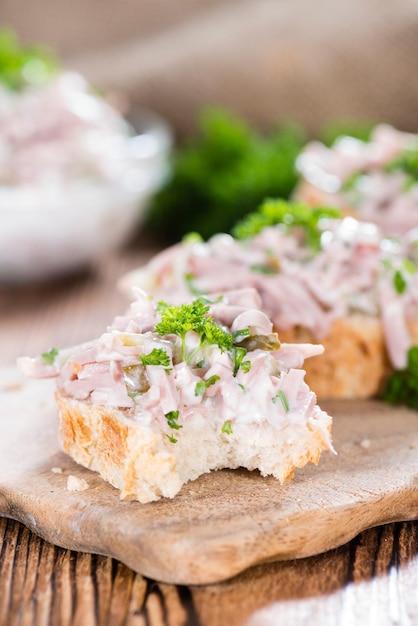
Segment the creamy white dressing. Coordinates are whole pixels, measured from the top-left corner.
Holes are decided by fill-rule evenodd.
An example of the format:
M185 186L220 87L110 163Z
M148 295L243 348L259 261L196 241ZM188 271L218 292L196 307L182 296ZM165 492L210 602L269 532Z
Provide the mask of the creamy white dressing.
M32 190L60 186L75 180L118 181L134 158L129 129L121 114L103 98L93 93L88 84L78 73L62 72L42 86L27 87L21 91L12 91L0 85L0 184L7 187L22 186Z
M276 339L272 351L262 348L270 336L272 325L266 314L254 307L254 290L244 289L224 294L207 313L226 333L247 328L255 344L246 351L243 342L226 349L212 343L200 348L200 337L196 331L186 332L185 339L187 361L181 360L179 348L179 337L173 334L161 336L152 329L142 333L125 332L124 328L141 328L143 317L149 322L153 310L153 329L163 316L141 290L137 292L138 296L125 315L116 318L116 328L111 327L95 341L68 352L64 363L58 354L53 366L46 365L39 356L34 359L26 357L19 360L20 367L29 376L56 376L58 387L68 395L97 405L127 409L127 416L143 424L151 424L165 432L173 442L181 433L181 429L196 409L206 418L214 421L221 430L225 422L233 429L236 423L255 424L268 423L276 428L282 428L293 422L303 423L311 418L316 406L316 397L304 381L305 372L301 368L305 358L321 352L322 346L286 344L282 351ZM167 357L166 362L151 364L146 359L159 354ZM224 324L228 307L238 315L230 316L230 324ZM236 360L236 350L240 351L240 361ZM218 321L218 312L223 321ZM135 380L139 381L135 390Z
M381 124L374 129L369 142L363 142L351 137L341 137L329 148L317 141L308 143L297 159L297 166L304 180L320 192L318 196L312 190L301 185L295 196L309 202L341 207L352 212L358 219L377 223L384 233L399 234L414 228L418 222L418 181L411 181L407 173L396 168L387 172L387 166L401 155L418 151L418 136L396 130L389 125ZM355 174L357 179L351 179Z
M299 326L309 329L318 341L327 336L335 320L357 312L368 315L379 316L383 323L387 349L392 364L396 369L406 362L406 352L411 344L407 328L408 319L418 316L418 273L416 269L418 258L417 231L410 231L406 236L384 237L377 225L359 221L352 217L341 219L327 220L323 225L320 250L315 254L304 244L299 235L291 232L285 234L280 226L267 227L250 239L230 241L217 235L204 243L180 243L155 256L146 267L125 276L121 284L124 290L153 285L152 292L156 300L165 299L177 302L187 302L193 298L191 286L214 298L227 285L235 289L245 288L256 293L261 300L259 307L266 313L278 332ZM397 290L395 277L398 271L401 275L406 287L402 293ZM215 306L221 319L226 320L221 303ZM404 258L410 258L414 270L404 268ZM388 315L387 308L397 310L397 317ZM260 272L260 267L272 268L272 273ZM238 325L239 314L233 324Z

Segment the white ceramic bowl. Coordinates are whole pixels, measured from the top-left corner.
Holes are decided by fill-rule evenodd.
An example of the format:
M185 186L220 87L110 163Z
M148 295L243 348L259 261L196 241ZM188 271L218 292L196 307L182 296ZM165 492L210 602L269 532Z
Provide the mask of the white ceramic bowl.
M172 142L171 131L166 122L158 116L148 111L138 110L133 113L130 123L135 131L130 139L132 155L129 166L122 169L117 181L75 180L43 186L0 186L0 284L12 284L46 280L81 269L104 255L128 242L139 229L150 197L161 184L168 171L168 158Z

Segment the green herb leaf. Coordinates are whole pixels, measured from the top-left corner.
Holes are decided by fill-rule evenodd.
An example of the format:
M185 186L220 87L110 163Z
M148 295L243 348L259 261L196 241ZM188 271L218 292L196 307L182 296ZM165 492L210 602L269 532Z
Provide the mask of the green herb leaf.
M393 284L398 294L403 294L405 291L407 287L407 283L404 277L402 272L400 270L396 270L394 273L393 278Z
M189 272L184 275L184 280L191 294L198 296L203 295L203 292L196 287L194 283L194 281L195 277L194 277L193 273Z
M418 144L415 149L409 150L405 150L399 155L385 166L385 171L389 173L400 171L405 173L407 177L406 181L410 187L414 183L418 182Z
M168 353L164 349L160 349L154 348L150 353L146 355L142 354L139 357L143 365L158 365L166 367L170 367L170 359Z
M290 409L287 397L285 393L283 390L279 390L277 394L272 398L272 402L276 404L279 400L280 401L286 413L289 412L289 408Z
M205 346L216 345L223 351L231 349L233 344L232 336L214 321L211 317L207 316L209 306L203 298L199 298L190 304L184 304L177 306L166 305L160 309L161 315L161 321L155 326L155 332L163 336L173 334L181 338L182 344L182 360L186 362L190 362L197 352L196 350L191 354L187 354L186 343L185 339L188 332L193 331L199 335L200 339L200 344L198 349Z
M246 373L247 373L250 371L251 367L251 361L247 360L246 361L242 361L240 365L241 369Z
M235 377L243 360L247 353L247 350L244 348L235 346L232 351L233 363L234 367L233 368L233 374Z
M288 232L297 229L304 234L306 243L314 253L320 250L322 230L320 228L320 221L325 218L336 218L341 217L341 212L337 209L326 207L312 207L299 202L291 203L281 199L278 200L270 199L264 202L257 211L248 215L233 228L233 235L239 239L244 239L253 237L266 227L280 225Z
M250 336L250 332L251 332L249 328L244 328L239 330L231 332L234 343L238 343L243 339Z
M25 46L20 43L15 33L11 30L4 29L0 31L0 82L7 86L9 89L18 91L29 85L41 85L49 82L51 78L58 68L58 64L52 53L48 50L39 46Z
M408 258L404 258L401 263L400 267L394 271L393 276L393 285L398 294L403 294L406 290L408 286L408 275L410 276L414 275L417 270L417 265ZM390 271L394 267L388 262L383 266Z
M233 433L232 426L230 420L226 420L223 425L221 430L222 432L223 433L229 435Z
M178 410L174 410L165 414L165 417L170 428L178 430L182 428L182 425L178 424L177 421L179 417L179 412Z
M221 378L217 375L212 375L212 376L207 379L208 380L204 380L197 382L195 388L195 394L196 396L200 396L204 395L204 394L208 387L209 387L216 383Z
M166 435L167 437L171 443L176 443L179 441L176 438L171 435L167 434Z
M202 237L199 233L195 232L187 232L182 238L182 242L185 243L192 243L192 244L204 242Z
M268 275L273 275L277 274L277 270L272 267L268 265L258 264L252 264L254 265L250 265L250 270L260 273Z
M41 353L41 357L43 361L46 365L53 365L58 354L59 354L59 350L57 348L53 348L48 351Z

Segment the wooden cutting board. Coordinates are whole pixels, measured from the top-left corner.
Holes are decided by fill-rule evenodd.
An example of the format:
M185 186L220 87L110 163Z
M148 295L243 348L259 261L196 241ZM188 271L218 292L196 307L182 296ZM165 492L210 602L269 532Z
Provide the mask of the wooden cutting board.
M97 474L78 466L59 450L56 437L56 421L53 397L54 381L24 381L15 369L0 370L0 514L20 521L49 542L66 548L112 556L144 575L160 581L178 584L203 584L224 580L255 564L269 561L310 556L336 547L348 541L364 529L387 522L418 518L418 413L403 408L395 409L376 401L335 401L321 404L334 416L333 439L338 454L323 453L318 467L311 465L297 472L293 480L282 486L274 478L262 478L259 473L242 470L212 472L185 486L175 499L146 504L120 501L118 491L103 481ZM75 492L66 489L69 475L86 480L88 488Z

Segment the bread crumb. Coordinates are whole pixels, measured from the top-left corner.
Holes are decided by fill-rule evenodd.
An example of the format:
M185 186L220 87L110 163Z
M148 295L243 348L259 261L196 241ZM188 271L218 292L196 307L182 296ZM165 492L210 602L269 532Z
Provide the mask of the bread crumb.
M67 490L72 492L83 491L89 488L89 486L86 480L77 477L73 475L69 475L67 481Z
M360 446L365 449L369 449L371 444L371 443L370 439L365 438L360 442Z
M61 467L52 467L51 470L51 472L58 474L61 474L63 471Z

